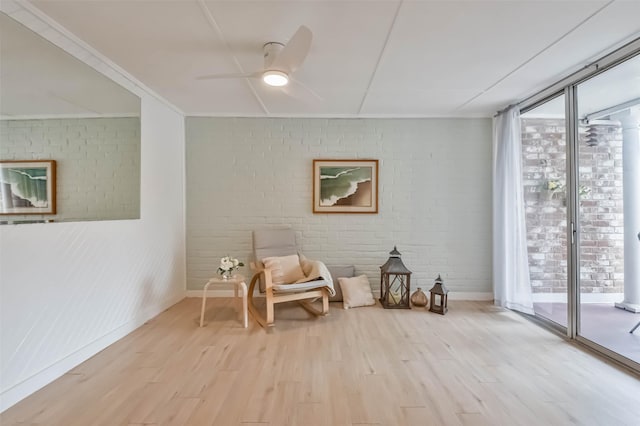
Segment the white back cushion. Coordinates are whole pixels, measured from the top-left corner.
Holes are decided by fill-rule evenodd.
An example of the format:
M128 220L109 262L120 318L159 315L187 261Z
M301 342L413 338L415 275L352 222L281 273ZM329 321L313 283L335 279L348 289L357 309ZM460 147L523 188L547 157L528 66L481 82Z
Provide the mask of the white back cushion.
M294 253L294 255L274 257L267 257L261 260L266 268L271 269L272 275L272 280L273 284L291 284L301 279L306 278L301 267L298 255Z

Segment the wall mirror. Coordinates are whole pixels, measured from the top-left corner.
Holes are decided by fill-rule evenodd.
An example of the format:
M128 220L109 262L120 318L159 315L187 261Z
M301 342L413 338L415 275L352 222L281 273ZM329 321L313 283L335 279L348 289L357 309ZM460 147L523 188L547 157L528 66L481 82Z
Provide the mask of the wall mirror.
M0 12L0 159L0 224L132 219L140 218L140 98L5 14Z

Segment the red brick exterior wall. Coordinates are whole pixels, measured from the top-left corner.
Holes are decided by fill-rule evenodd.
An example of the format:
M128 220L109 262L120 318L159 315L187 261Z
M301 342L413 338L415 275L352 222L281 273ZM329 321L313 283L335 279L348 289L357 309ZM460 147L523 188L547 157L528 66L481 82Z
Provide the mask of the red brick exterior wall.
M522 118L523 180L531 283L534 293L562 293L567 291L567 264L566 193L562 191L552 193L545 190L548 181L566 182L566 144L564 119ZM581 243L580 263L581 293L621 293L623 289L623 213L622 172L622 139L620 127L610 128L595 147L586 146L586 135L581 132L579 173L581 186L591 192L580 197Z

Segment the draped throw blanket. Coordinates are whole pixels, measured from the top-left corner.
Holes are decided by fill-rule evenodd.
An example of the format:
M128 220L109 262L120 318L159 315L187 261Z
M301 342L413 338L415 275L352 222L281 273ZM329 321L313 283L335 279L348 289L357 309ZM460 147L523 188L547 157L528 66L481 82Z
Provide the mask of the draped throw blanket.
M300 262L305 278L299 280L294 284L309 283L320 284L314 281L324 281L325 285L329 292L330 296L334 296L336 294L332 277L328 269L324 263L320 261L306 259L304 256L300 256Z

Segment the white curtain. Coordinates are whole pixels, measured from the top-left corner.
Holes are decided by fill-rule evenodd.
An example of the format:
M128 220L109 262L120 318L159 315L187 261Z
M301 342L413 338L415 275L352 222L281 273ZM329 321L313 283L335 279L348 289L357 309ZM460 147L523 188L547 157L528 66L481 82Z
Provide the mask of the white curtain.
M522 179L521 129L519 108L511 107L498 115L494 121L493 160L493 256L494 304L529 314L534 314L529 275L525 213Z

